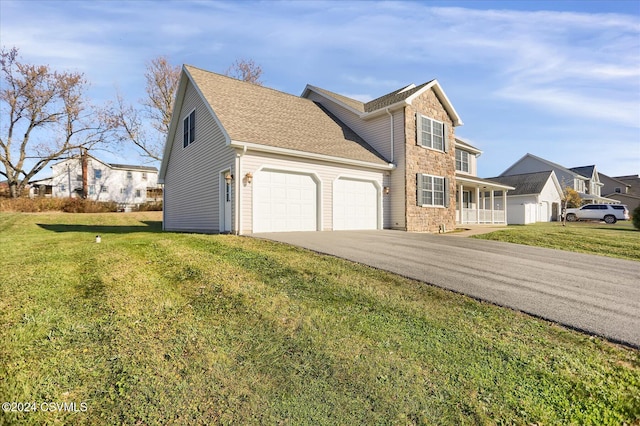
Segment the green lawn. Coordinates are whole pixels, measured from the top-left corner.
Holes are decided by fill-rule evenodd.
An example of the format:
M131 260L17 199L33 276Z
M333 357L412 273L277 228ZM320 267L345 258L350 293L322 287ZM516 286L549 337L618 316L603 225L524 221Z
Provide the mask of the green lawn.
M640 352L591 337L521 314L367 267L280 244L236 236L161 233L158 213L106 214L0 214L0 394L2 401L35 402L36 413L0 412L0 424L358 424L470 424L569 424L618 425L640 423ZM42 411L56 402L76 403L77 412ZM100 245L94 242L96 234L103 236Z
M640 231L636 230L630 221L620 221L615 224L606 224L602 222L568 222L564 227L560 222L539 223L527 225L511 225L509 229L473 236L476 238L507 242L551 248L635 260L640 260Z

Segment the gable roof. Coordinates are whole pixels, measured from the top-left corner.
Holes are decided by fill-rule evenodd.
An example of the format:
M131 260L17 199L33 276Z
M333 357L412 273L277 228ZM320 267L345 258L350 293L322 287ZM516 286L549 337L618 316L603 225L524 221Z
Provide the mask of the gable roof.
M576 167L570 168L570 170L582 176L584 176L590 178L594 175L595 165L589 165L591 166L586 166Z
M578 173L566 168L565 167L529 153L527 153L513 164L500 175L500 177L508 175L509 170L511 170L514 166L522 161L527 158L531 158L541 162L549 166L550 168L549 170L557 169L574 176L575 177L583 179L590 179Z
M438 81L434 79L417 86L412 84L391 92L365 103L356 100L312 85L307 85L301 96L301 97L306 98L310 92L315 92L343 106L364 119L384 113L387 108L392 108L400 106L409 105L417 97L428 90L432 89L442 104L452 121L454 126L461 126L463 122L444 92Z
M514 187L516 190L510 191L508 195L525 195L540 194L550 178L552 178L560 193L562 192L553 171L544 171L540 172L522 174L494 177L488 179L490 180Z
M455 144L457 148L458 144L461 148L461 149L466 150L478 156L483 152L465 140L457 136L455 138Z
M300 97L190 66L186 64L183 68L183 77L192 83L213 115L221 124L228 139L227 144L234 142L246 143L359 161L388 166L388 162L350 128L317 103ZM178 122L173 122L168 141L173 141ZM186 90L186 85L181 85L179 90Z
M87 157L100 163L108 167L116 169L129 170L136 170L143 171L156 172L159 170L157 168L152 166L130 165L124 164L108 163L97 158L91 154L87 154ZM51 164L51 167L66 162L70 160L80 160L81 156L79 154L75 154L61 160Z

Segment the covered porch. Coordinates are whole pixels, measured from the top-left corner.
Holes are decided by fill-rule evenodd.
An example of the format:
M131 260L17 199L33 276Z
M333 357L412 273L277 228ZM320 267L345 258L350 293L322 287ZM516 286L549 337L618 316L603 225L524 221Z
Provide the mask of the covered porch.
M509 186L500 184L496 182L469 176L456 175L456 225L469 224L507 224L507 191L515 189Z

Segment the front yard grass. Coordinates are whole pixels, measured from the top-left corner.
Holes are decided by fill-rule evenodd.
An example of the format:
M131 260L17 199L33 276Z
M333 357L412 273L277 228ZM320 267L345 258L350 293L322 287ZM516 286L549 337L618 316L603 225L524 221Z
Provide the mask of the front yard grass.
M595 254L631 260L640 260L640 232L634 228L631 221L620 221L615 224L606 224L602 222L568 222L564 228L560 222L539 223L527 225L510 225L508 229L480 235L472 236L476 238L522 244L591 254Z
M354 263L271 242L235 236L161 233L158 212L122 214L0 214L0 395L4 401L35 402L37 412L0 412L0 424L372 424L567 424L618 425L640 423L640 351L616 345L521 314ZM76 402L77 412L41 410L43 402ZM97 233L103 238L100 244L94 243Z

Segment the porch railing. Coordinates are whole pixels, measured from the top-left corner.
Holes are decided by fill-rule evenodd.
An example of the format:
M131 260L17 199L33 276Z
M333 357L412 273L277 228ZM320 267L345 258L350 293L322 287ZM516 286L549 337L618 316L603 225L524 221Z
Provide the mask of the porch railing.
M481 209L480 210L474 209L468 209L466 208L462 210L462 223L466 224L489 223L505 223L505 214L504 210L493 210L493 217L491 210ZM459 220L459 214L458 217Z

